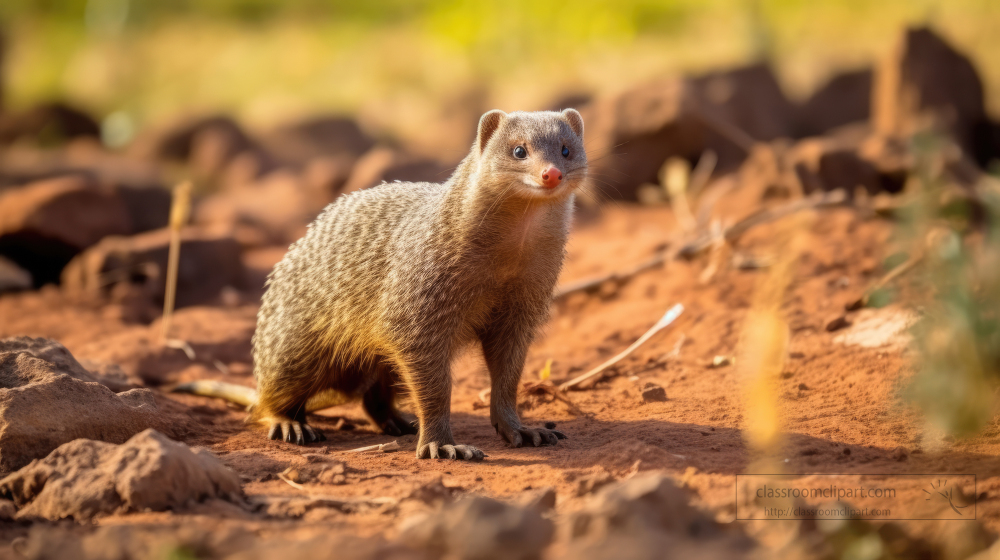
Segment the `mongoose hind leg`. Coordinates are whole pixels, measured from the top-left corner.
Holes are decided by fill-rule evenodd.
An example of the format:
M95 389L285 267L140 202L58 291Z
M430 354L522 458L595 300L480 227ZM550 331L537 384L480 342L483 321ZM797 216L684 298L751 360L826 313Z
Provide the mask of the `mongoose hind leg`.
M309 425L305 418L305 407L299 407L300 412L294 415L290 415L279 413L264 413L259 416L259 421L265 425L269 426L268 435L269 440L279 440L300 445L327 440L325 435L319 430Z
M529 332L521 331L521 336L516 336L519 330L508 325L528 324L524 319L515 317L519 309L512 304L508 309L507 314L498 317L479 334L491 379L490 412L491 422L498 434L512 447L518 448L527 445L538 447L545 445L556 445L560 439L566 439L566 435L559 431L542 428L530 428L522 425L516 410L516 401L519 382L524 365L528 347L531 341Z
M419 430L416 422L410 422L400 416L394 405L395 399L394 376L385 375L379 381L365 392L362 400L363 408L372 421L383 433L393 436L400 436L408 434L418 434Z

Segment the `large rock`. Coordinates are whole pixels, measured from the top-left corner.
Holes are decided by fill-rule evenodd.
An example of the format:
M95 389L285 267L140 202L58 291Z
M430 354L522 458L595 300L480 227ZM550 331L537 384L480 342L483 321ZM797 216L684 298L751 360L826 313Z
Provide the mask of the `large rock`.
M62 268L78 253L108 235L121 235L130 233L133 228L126 203L111 190L103 188L84 176L76 175L40 181L15 189L9 189L0 194L0 253L32 273L36 285L57 281Z
M251 137L231 118L221 115L185 118L159 128L151 129L140 135L129 148L130 153L138 158L178 162L189 164L195 175L202 179L215 180L237 156L246 153L258 153L265 161L269 161Z
M5 340L0 347L0 474L20 468L36 458L43 457L60 445L78 438L88 438L117 443L123 442L140 431L161 425L153 393L146 389L134 389L116 394L106 386L88 379L94 379L61 347L34 342L30 339Z
M796 109L796 134L801 137L821 135L832 129L852 123L868 120L870 115L873 78L873 72L869 69L837 74L812 94L809 98Z
M0 354L23 352L49 363L59 371L77 380L89 383L100 383L117 393L136 388L121 371L114 371L108 375L89 370L80 363L65 346L55 340L38 337L20 336L0 339ZM111 370L114 368L105 368Z
M591 174L596 188L611 198L635 199L636 187L644 183L656 183L663 163L670 157L681 157L696 162L706 150L713 150L718 157L717 170L732 170L744 159L754 143L794 135L794 108L781 91L771 71L765 65L746 68L709 74L697 78L661 80L629 90L616 97L599 99L582 109L591 164Z
M532 560L540 558L543 551L551 541L554 530L553 523L534 508L519 507L481 496L466 497L446 506L439 513L406 521L400 535L403 542L429 550L434 556L470 560Z
M82 137L100 137L100 127L94 119L79 109L60 102L50 102L40 104L18 113L0 113L0 145L21 142L50 146L63 143L73 138Z
M76 257L66 267L62 275L63 290L71 294L97 294L108 295L117 285L130 284L138 286L157 305L162 306L165 290L170 238L169 228L128 237L120 236L108 237ZM177 280L176 306L180 307L212 301L226 287L243 288L246 280L246 272L242 262L240 245L231 236L203 231L192 227L182 231Z
M386 147L380 146L374 148L362 156L356 163L342 190L344 194L368 188L384 182L400 181L409 182L424 182L441 183L448 179L453 169L438 162Z
M881 62L877 69L873 94L872 123L878 133L885 136L907 136L928 127L949 132L968 154L976 154L976 131L985 119L984 95L982 82L970 60L954 49L943 39L928 28L907 29L894 51Z
M42 518L52 520L68 518L88 520L101 515L149 510L158 511L182 508L196 502L214 498L240 502L242 493L238 476L226 467L206 449L193 450L184 444L172 441L155 430L149 429L136 435L121 445L86 439L78 439L60 446L43 459L36 461L0 481L0 496L14 501L18 509L17 519Z

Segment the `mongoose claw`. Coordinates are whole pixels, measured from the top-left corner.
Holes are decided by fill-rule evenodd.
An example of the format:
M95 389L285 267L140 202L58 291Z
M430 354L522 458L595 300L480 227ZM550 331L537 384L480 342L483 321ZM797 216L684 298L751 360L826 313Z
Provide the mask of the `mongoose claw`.
M512 447L518 448L523 446L530 445L536 447L540 447L544 445L556 445L560 439L567 439L567 436L561 432L555 430L539 428L528 428L523 426L515 429L505 429L499 426L497 431L506 442Z
M418 446L417 455L417 459L424 459L428 458L439 459L467 460L472 461L482 461L487 455L481 451L474 447L466 445L452 445L450 444L440 445L436 442L432 442Z
M275 421L272 425L268 433L269 440L283 440L286 442L301 445L326 440L325 435L321 431L317 430L306 424L290 420L283 421Z

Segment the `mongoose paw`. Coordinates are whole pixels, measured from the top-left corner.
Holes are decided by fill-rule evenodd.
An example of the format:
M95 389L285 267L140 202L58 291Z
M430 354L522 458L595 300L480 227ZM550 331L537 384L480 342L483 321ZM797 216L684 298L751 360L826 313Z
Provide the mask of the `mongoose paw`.
M416 422L411 423L399 418L389 418L379 426L383 433L396 437L409 434L418 435L418 427Z
M440 445L436 442L430 442L430 443L419 445L417 449L417 459L424 459L428 458L439 459L448 459L478 461L482 461L487 455L480 450L474 447L466 445L452 445L450 444Z
M556 445L559 439L567 439L566 435L559 431L541 428L529 428L522 426L515 428L506 427L501 425L497 425L496 430L507 443L512 447L518 448L527 445L538 447L545 445Z
M322 432L311 427L310 425L291 420L284 420L280 421L276 421L272 424L268 434L269 440L283 440L286 442L301 445L326 440L325 436Z

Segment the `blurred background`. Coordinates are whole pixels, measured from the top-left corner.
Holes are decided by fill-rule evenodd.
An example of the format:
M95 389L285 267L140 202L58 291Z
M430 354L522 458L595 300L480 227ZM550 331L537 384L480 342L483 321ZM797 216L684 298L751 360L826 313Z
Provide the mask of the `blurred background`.
M789 98L802 101L834 73L865 68L890 48L903 26L930 23L959 50L983 62L1000 50L1000 6L990 0L799 1L795 0L625 0L620 2L440 1L203 0L144 2L128 0L6 0L0 7L5 43L3 104L12 111L46 100L61 99L89 113L101 123L106 143L124 145L140 130L186 112L225 112L250 127L267 127L320 112L353 114L371 134L425 144L431 126L458 108L477 113L490 108L531 110L545 108L561 100L613 93L656 77L769 61ZM986 105L996 114L1000 109L1000 64L983 64L979 69L990 94ZM445 160L464 150L464 139L439 147Z

